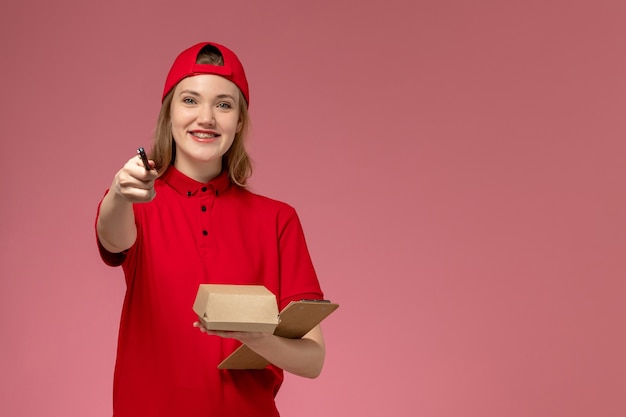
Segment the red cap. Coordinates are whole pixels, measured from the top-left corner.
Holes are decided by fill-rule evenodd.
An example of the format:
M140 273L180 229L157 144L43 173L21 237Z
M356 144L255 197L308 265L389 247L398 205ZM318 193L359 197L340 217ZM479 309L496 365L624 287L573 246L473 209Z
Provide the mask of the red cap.
M213 74L221 76L234 83L240 89L249 106L249 92L248 85L243 66L235 54L227 48L219 44L208 42L203 42L193 46L180 53L174 62L168 74L165 84L162 99L173 89L178 82L187 77L202 74ZM217 48L223 56L224 66L219 66L208 64L196 64L197 57L201 49L207 45L211 45Z

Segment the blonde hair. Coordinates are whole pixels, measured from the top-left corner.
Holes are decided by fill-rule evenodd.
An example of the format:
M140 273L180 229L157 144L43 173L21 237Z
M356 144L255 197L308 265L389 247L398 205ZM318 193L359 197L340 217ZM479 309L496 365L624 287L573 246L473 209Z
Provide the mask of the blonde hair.
M232 182L241 187L246 187L247 179L252 175L252 165L251 160L245 148L244 143L250 124L250 120L246 101L244 95L239 90L239 120L241 124L241 128L235 135L233 143L222 159L222 169L227 169ZM154 145L150 155L160 176L174 163L176 155L176 144L172 137L170 113L174 87L163 100L160 112L157 121L154 138ZM223 65L223 59L218 49L208 45L199 52L196 63L218 65Z

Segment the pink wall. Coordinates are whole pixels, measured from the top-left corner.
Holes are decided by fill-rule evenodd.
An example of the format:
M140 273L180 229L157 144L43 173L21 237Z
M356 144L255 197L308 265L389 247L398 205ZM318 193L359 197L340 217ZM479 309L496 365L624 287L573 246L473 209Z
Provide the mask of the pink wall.
M3 6L0 15L3 175L0 181L0 318L0 416L110 417L111 381L123 281L120 270L103 267L97 256L92 228L96 204L115 172L139 145L148 145L166 72L176 52L202 39L222 42L238 52L250 74L253 127L250 148L256 163L254 190L291 203L300 213L321 281L329 297L343 305L324 325L328 346L327 367L317 381L289 377L277 400L284 416L477 416L626 416L625 258L626 242L626 53L626 3L621 0L570 1L352 0L244 2L167 1L52 2L29 0Z

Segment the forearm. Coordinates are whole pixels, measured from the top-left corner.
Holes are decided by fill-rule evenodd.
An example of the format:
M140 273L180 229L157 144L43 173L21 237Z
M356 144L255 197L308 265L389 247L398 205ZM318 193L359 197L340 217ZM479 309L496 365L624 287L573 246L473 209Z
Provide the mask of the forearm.
M251 349L266 359L271 363L293 374L310 378L316 378L321 372L324 363L325 355L325 345L321 329L318 325L301 339L290 339L268 334L257 334L250 338L245 337L239 339Z
M104 198L101 204L97 224L97 231L99 240L104 248L113 253L119 253L129 248L134 244L137 234L132 203L117 194L113 191L109 191Z

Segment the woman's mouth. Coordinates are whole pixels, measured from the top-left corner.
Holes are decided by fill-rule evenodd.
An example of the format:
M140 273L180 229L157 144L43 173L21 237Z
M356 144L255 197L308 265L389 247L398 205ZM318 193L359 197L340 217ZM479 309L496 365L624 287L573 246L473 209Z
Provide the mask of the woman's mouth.
M219 137L220 135L214 132L207 132L191 131L190 134L196 138L205 140L208 139L213 139Z

